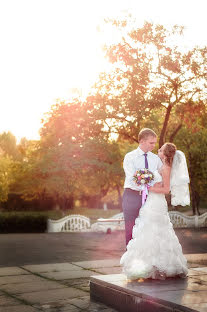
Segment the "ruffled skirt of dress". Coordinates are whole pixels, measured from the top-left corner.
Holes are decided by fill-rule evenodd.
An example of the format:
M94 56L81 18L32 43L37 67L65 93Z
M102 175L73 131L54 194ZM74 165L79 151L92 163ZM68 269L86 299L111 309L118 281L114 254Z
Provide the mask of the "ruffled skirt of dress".
M148 278L159 279L164 279L167 277L172 277L176 276L185 277L188 271L187 265L187 261L182 252L182 248L175 233L169 217L167 203L164 195L162 194L150 193L145 204L140 210L139 216L136 220L133 229L132 238L127 246L127 250L121 258L120 263L123 267L123 273L126 274L128 279Z

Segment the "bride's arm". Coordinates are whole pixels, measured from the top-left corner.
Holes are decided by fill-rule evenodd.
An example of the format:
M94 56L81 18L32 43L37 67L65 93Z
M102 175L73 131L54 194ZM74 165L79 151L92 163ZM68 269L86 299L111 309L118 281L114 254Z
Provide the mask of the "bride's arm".
M158 193L167 194L170 192L170 177L171 167L166 166L164 167L163 168L161 173L162 177L162 185L161 185L157 183L152 188L151 186L149 190L152 192Z

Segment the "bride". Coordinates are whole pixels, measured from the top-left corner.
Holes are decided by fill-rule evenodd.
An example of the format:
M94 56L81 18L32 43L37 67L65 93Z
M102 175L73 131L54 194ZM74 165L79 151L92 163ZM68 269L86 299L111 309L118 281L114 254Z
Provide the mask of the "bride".
M136 220L133 229L132 237L127 246L127 250L121 257L120 263L123 267L123 271L127 276L127 278L132 280L142 278L163 279L176 276L186 277L188 271L187 266L187 261L182 252L182 248L175 233L168 214L168 209L165 195L171 191L171 199L172 205L190 205L190 200L188 184L189 180L188 171L185 156L183 152L176 150L176 146L171 143L166 143L158 150L158 155L161 159L163 163L162 169L154 172L154 186L150 187L148 197L144 205L141 207L139 215Z

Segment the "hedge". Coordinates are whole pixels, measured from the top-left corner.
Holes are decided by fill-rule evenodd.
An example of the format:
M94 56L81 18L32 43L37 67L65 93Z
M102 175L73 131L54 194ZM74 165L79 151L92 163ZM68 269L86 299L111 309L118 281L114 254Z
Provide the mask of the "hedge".
M46 232L47 228L47 218L49 218L45 215L36 215L38 216L30 215L7 215L1 214L0 217L0 233L33 233Z

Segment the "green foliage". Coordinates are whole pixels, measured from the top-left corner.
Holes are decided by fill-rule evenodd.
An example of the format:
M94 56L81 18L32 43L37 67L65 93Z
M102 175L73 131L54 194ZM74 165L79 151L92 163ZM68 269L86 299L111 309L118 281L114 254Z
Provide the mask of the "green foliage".
M206 200L207 176L207 160L206 156L207 150L207 130L206 123L203 127L203 120L206 120L207 116L207 113L204 111L200 118L197 118L196 122L193 126L191 131L186 127L182 127L182 128L176 137L175 142L179 149L185 152L187 158L190 178L191 200L194 214L199 212L199 206L201 200ZM196 127L200 131L193 131Z
M111 72L101 74L91 93L84 101L77 98L67 102L57 102L45 116L42 124L40 141L28 141L24 137L17 146L15 137L9 132L0 135L0 202L6 201L9 193L17 194L27 200L39 199L41 201L51 200L62 209L73 207L75 199L79 199L83 204L92 207L96 207L106 201L112 201L121 205L121 199L124 177L122 163L125 153L137 147L138 140L137 136L141 128L146 127L154 128L160 138L159 145L167 141L174 141L180 149L186 152L189 164L191 179L191 190L194 199L196 192L205 198L207 168L205 158L206 134L206 98L207 48L196 47L188 51L174 44L176 38L181 38L183 31L183 27L175 26L168 30L163 26L146 22L141 28L137 27L130 17L122 21L112 21L112 25L122 35L119 42L106 47L106 55L113 65Z
M7 200L10 189L10 186L13 181L13 175L14 163L12 159L10 157L6 156L2 156L1 158L0 156L0 202L4 202Z
M33 210L29 211L6 211L2 210L1 212L0 210L0 218L3 217L7 218L12 217L12 218L19 217L17 218L21 217L25 218L30 217L28 218L32 217L36 218L41 217L55 219L60 219L62 216L62 212L60 211L55 210L41 211L37 211Z
M94 209L80 208L76 208L69 211L71 213L63 215L61 211L52 211L38 212L34 211L26 212L28 211L14 212L0 212L0 233L35 233L46 232L47 228L47 219L57 220L67 215L76 214L83 215L91 219L91 224L97 222L97 218L109 218L121 211L115 209L111 210L104 211L103 209Z
M20 158L20 154L17 147L16 143L16 139L14 135L10 132L2 132L4 133L0 134L0 146L1 154L8 157L12 158L13 160L17 160Z
M90 117L90 112L85 110L82 103L75 100L69 103L62 102L54 105L43 121L43 126L41 130L41 140L38 142L28 142L22 141L19 147L24 160L16 165L16 179L12 186L12 192L21 193L24 198L28 200L39 198L43 200L47 198L52 198L62 209L72 207L74 199L81 199L85 201L91 200L96 205L107 192L111 188L118 187L122 187L123 181L122 156L120 152L118 143L101 134L101 130L99 124Z
M30 233L45 232L47 228L47 220L46 216L32 216L26 215L28 216L22 215L1 215L0 222L0 233Z

